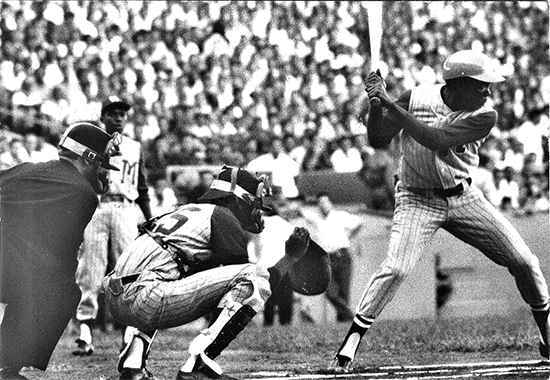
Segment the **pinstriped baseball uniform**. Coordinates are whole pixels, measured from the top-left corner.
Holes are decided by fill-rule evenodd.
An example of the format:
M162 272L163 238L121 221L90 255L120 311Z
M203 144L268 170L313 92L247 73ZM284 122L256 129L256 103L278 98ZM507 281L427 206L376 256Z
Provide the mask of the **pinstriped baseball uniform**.
M108 173L111 183L109 191L106 195L100 196L100 203L90 223L85 231L84 238L78 256L79 264L76 274L76 280L82 292L82 297L76 313L76 318L81 321L92 320L97 317L98 309L98 296L101 289L101 284L110 263L113 265L124 250L138 236L139 210L135 202L148 190L143 172L141 156L141 144L124 135L119 149L121 155L112 157L111 162L121 170Z
M394 220L386 259L368 283L357 309L357 314L365 320L372 322L395 295L399 286L411 271L430 240L439 228L443 228L461 240L477 248L492 261L509 269L525 302L533 306L546 304L549 299L548 288L540 268L539 262L513 227L481 194L479 190L470 186L468 179L478 162L477 150L496 122L496 111L485 107L472 112L452 111L443 101L441 94L441 85L419 86L400 98L398 104L427 125L444 130L446 136L464 135L475 136L476 141L439 151L433 151L421 145L405 132L401 132L401 145L402 153L397 180ZM452 196L439 196L437 189L450 189L460 185L465 190Z
M121 255L114 270L104 281L107 302L115 318L122 323L146 330L170 328L191 322L217 307L222 308L233 302L251 306L257 312L271 294L268 271L264 267L248 263L247 242L246 234L235 217L228 208L207 204L188 204L157 219L151 227L151 231L162 238L168 245L166 250L147 234L140 235ZM118 288L116 279L139 273L137 280ZM180 255L185 263L179 267L173 255ZM182 269L186 272L182 277Z

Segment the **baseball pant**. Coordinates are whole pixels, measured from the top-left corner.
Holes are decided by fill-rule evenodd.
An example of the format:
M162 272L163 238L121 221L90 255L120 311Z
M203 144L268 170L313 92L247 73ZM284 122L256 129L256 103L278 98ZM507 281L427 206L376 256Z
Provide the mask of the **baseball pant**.
M261 309L271 294L269 279L269 272L263 267L253 264L223 266L197 273L179 280L167 281L160 278L161 274L155 278L151 278L151 273L147 273L144 280L139 279L123 286L119 280L111 275L106 278L104 283L107 303L115 319L121 323L132 326L144 331L177 327L193 321L205 315L212 310L236 303L249 306L257 312ZM137 249L151 249L151 244L144 244ZM159 245L153 250L162 250Z
M376 318L397 292L399 286L412 270L428 243L439 228L443 228L454 236L478 249L487 257L497 264L506 267L514 278L523 300L530 305L539 305L547 303L549 299L548 288L540 267L539 260L530 250L519 234L507 219L490 204L481 194L478 189L469 187L462 195L448 198L425 197L406 190L399 182L396 187L396 204L387 257L380 267L371 278L363 294L356 313L365 318Z
M282 280L280 284L273 290L270 298L266 301L264 309L264 325L271 326L275 323L275 317L277 314L280 325L289 325L292 321L294 305L294 292L290 284L290 280L288 274Z
M83 321L96 319L99 307L98 302L98 297L101 290L102 281L110 266L112 268L124 250L138 235L137 226L137 206L131 202L101 202L85 230L84 238L78 254L78 267L76 273L76 281L82 291L82 297L77 309L76 317L79 321Z
M351 321L355 315L349 307L350 289L351 284L352 268L351 255L348 248L343 248L337 251L329 253L331 264L331 280L327 289L325 295L328 300L336 309L336 317L337 321Z

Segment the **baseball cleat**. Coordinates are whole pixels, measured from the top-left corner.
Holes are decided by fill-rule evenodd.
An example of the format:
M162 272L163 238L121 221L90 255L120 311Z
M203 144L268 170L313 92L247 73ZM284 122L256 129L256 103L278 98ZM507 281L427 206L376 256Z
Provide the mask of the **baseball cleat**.
M154 378L153 374L149 372L146 368L137 369L133 368L122 368L121 372L120 370L120 375L119 380L154 380Z
M541 356L542 356L544 361L550 361L550 348L541 341L540 343L539 341L539 352Z
M352 361L350 358L340 355L336 355L332 362L330 366L321 372L325 374L340 374L349 373L352 369Z
M94 350L94 347L90 344L80 339L76 339L77 347L72 353L73 355L78 356L87 356L92 354Z
M19 374L19 371L17 371L11 368L7 367L5 368L0 368L0 379L5 380L29 380L28 378Z

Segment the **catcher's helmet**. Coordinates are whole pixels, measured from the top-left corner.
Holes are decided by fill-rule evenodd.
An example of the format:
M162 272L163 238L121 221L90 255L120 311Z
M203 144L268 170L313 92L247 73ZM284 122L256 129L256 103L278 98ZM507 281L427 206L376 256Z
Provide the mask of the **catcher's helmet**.
M102 167L111 170L119 171L120 169L110 164L109 161L111 154L115 151L120 143L120 134L116 133L112 136L108 134L100 128L90 123L84 122L78 122L69 126L63 135L59 143L59 147L66 149L83 157L91 161L100 162Z
M471 50L462 50L451 55L443 64L443 79L446 80L464 77L469 77L487 83L492 83L501 82L505 80L503 77L496 72L491 60L488 56L482 53Z
M245 170L238 168L226 166L224 165L221 171L214 180L209 188L199 199L199 201L210 201L231 196L235 196L258 209L269 211L272 209L263 204L263 197L270 195L270 188L267 182L267 176L255 176Z

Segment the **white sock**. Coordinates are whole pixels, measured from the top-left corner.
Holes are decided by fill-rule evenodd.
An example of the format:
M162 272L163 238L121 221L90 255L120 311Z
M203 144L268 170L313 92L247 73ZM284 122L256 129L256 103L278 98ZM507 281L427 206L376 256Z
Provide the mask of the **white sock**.
M91 329L89 325L85 323L81 323L80 326L80 334L79 339L87 343L87 344L91 344L92 342L92 336Z

